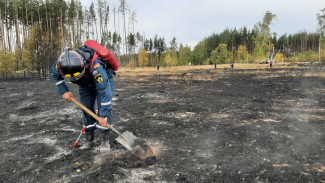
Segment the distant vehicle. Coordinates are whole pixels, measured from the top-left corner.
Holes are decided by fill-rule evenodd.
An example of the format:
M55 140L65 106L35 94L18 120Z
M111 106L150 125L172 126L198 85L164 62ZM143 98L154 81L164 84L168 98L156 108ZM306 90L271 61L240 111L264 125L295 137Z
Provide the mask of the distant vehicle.
M273 46L273 51L269 58L268 57L268 62L266 63L270 63L270 62L274 63L274 59L273 61L274 55L274 48Z
M265 58L265 61L264 59L258 63L269 64L272 60L272 63L275 63L274 56L274 48L273 46L273 51L270 55L268 59Z

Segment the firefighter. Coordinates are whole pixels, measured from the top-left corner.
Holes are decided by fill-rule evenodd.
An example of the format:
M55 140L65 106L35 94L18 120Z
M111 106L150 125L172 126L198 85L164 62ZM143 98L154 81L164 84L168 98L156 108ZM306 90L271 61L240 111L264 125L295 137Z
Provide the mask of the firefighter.
M112 99L114 87L114 83L113 78L114 72L112 68L98 57L96 60L92 61L94 54L93 50L87 47L82 47L78 50L72 50L67 47L54 64L50 71L52 80L55 82L57 90L64 100L70 101L74 97L65 83L65 78L69 78L71 82L78 85L79 89L80 100L82 104L95 113L95 101L97 101L98 115L101 118L98 122L83 110L83 126L86 127L86 139L90 142L94 141L94 131L97 129L102 132L103 138L108 138L109 129L103 126L111 125L113 121L112 114Z

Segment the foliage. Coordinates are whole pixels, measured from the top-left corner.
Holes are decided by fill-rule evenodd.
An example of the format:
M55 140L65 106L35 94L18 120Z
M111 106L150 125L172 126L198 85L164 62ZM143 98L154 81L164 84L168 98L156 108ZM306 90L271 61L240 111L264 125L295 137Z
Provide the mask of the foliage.
M290 62L314 62L319 60L319 53L317 52L311 51L311 50L306 52L300 53L296 56L290 57L291 58L286 58L285 61ZM321 50L321 61L324 62L325 60L325 50Z
M192 61L192 52L190 47L186 45L184 47L183 44L180 44L178 55L178 65L186 65L190 62Z
M276 15L267 10L261 22L256 23L254 29L250 30L244 26L243 28L226 29L219 33L213 33L199 42L192 50L189 46L177 43L176 36L169 40L170 47L166 46L165 38L156 35L152 38L145 38L145 34L141 35L139 32L135 32L136 14L130 10L125 0L120 0L119 10L120 14L116 16L114 6L114 26L109 25L110 17L110 8L107 1L97 0L96 5L92 2L88 9L82 6L79 0L46 0L42 1L36 0L2 0L0 4L0 51L4 57L13 54L10 58L14 58L13 65L7 64L1 57L0 64L5 65L0 72L8 74L20 70L46 72L62 51L64 47L78 48L86 39L94 39L112 51L121 65L144 66L168 65L172 66L193 64L194 65L218 63L230 63L234 58L236 62L242 63L262 60L266 60L274 48L276 55L274 60L295 61L315 61L320 60L325 62L325 34L325 8L320 10L316 17L318 21L319 31L315 33L301 31L297 33L278 36L270 31L270 26ZM123 23L122 34L117 26ZM127 53L121 56L121 48ZM117 16L119 22L115 23Z
M318 13L317 16L316 14L317 18L320 32L323 33L325 32L325 8L320 10L321 12L322 13Z
M227 50L227 45L225 44L220 44L216 49L212 51L211 57L214 59L216 59L216 63L219 64L221 64L230 63L231 61L232 56L230 51Z
M280 53L278 53L274 56L273 60L274 58L275 62L283 62L285 58L284 54Z
M135 57L130 57L130 60L127 66L133 68L137 66L137 64L134 58Z
M276 16L277 15L270 13L272 12L267 11L266 14L265 14L262 22L257 22L259 23L255 24L254 29L256 32L257 33L255 37L254 38L255 47L254 52L254 56L257 61L264 60L264 58L268 58L269 56L267 53L268 50L270 53L270 48L273 47L271 41L270 25L272 21Z
M141 48L139 54L138 53L138 58L139 66L141 67L148 66L148 55L145 49L143 48Z
M237 63L243 63L247 62L247 60L249 56L246 46L240 45L237 51L236 58Z
M4 74L3 75L3 76L8 77L8 74L12 73L14 71L15 65L15 56L14 54L9 52L5 50L0 50L0 73Z
M175 50L171 48L167 48L167 49L164 60L166 65L169 66L176 66L178 62L177 57L176 51Z
M205 59L206 60L208 58L208 54L206 50L207 49L207 45L208 39L206 39L200 42L194 47L193 54L193 63L191 64L196 65L201 65Z
M136 43L135 35L131 33L130 33L127 38L128 44L129 45L128 49L129 53L134 53L135 49Z

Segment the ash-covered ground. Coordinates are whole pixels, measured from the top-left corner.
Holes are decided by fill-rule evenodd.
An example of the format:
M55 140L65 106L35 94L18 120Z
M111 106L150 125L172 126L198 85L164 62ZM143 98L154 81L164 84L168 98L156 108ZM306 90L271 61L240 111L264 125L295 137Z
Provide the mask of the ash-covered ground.
M319 65L317 67L305 66L290 68L278 68L254 70L228 69L202 69L183 71L153 71L149 74L142 72L117 72L115 79L115 92L113 103L114 126L122 132L127 131L133 132L137 137L144 139L158 151L155 158L140 159L129 152L114 140L118 135L110 133L110 148L100 146L99 133L95 134L97 140L91 144L86 143L84 135L79 143L80 147L74 149L73 145L81 130L81 111L74 103L65 101L57 94L54 83L49 80L35 80L17 79L0 81L0 119L1 123L0 134L0 182L325 182L325 90L324 67ZM77 86L68 83L69 88L79 101Z

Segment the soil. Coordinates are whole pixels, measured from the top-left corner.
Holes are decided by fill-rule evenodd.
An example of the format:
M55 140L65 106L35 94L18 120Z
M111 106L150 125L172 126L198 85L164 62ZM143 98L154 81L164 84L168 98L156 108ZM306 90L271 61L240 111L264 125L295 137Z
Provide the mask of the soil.
M78 148L72 147L81 130L81 110L71 102L64 101L57 93L54 83L48 79L38 80L17 79L0 81L0 119L1 123L0 134L0 182L264 182L325 182L325 126L324 122L325 112L325 91L324 66L315 67L303 65L295 68L249 69L211 69L202 69L171 72L162 68L149 74L142 72L117 72L115 79L115 92L113 101L114 113L114 126L122 132L129 131L138 137L143 139L154 148L156 155L141 159L128 151L114 140L118 136L112 132L109 137L109 145L104 147L100 145L99 131L95 133L95 142L90 144L85 141L85 135L81 137ZM67 83L74 96L79 99L76 85Z

